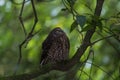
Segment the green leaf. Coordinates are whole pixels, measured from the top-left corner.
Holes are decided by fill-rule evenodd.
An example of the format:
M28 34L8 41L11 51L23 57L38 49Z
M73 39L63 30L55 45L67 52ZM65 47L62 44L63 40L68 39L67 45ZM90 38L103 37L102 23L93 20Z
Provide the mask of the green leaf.
M103 26L101 21L99 19L99 23L98 21L97 25L101 32L103 30Z
M120 23L118 24L111 24L110 27L111 30L119 30L120 32Z
M78 22L77 24L76 19L72 24L71 26L70 33L78 26Z
M69 4L73 7L74 3L75 5L76 0L67 0Z
M110 26L110 30L116 33L120 33L120 23L116 24L111 24Z
M61 11L66 11L68 9L66 8L62 8Z
M77 15L76 18L77 22L80 26L82 29L84 25L85 25L86 21L86 16L81 15Z
M93 28L91 25L88 25L84 27L81 32L84 32L89 30Z

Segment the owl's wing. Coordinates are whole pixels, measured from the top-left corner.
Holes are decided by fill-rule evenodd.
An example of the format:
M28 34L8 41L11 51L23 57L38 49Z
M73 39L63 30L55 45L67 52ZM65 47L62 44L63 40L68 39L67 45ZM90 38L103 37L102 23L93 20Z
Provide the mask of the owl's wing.
M65 39L66 37L66 43L65 41L66 47L68 50L69 52L70 47L70 43L68 37L66 35Z
M46 40L42 43L42 52L41 57L40 64L43 64L44 63L46 58L47 58L48 54L48 52L52 44L52 40L49 35Z

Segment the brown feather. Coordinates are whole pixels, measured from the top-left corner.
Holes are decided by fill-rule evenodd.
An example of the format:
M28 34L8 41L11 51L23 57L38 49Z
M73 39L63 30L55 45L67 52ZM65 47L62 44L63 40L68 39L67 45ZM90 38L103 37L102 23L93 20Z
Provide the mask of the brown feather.
M45 64L50 63L54 64L61 61L66 60L68 59L69 51L70 47L69 40L64 31L58 27L54 29L49 33L49 34L42 44L42 52L41 57L40 64L44 65Z

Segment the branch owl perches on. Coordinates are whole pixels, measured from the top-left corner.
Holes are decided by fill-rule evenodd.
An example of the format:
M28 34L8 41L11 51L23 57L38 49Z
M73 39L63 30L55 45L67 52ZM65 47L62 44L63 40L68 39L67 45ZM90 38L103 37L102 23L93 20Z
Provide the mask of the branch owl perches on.
M54 29L49 33L49 34L42 44L42 51L40 63L41 64L43 65L48 63L55 64L55 63L63 61L68 59L69 52L70 46L69 40L67 36L63 30L58 27Z

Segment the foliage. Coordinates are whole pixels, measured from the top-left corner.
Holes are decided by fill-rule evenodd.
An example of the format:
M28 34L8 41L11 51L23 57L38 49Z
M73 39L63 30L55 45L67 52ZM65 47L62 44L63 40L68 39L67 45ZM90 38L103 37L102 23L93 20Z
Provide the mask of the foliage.
M33 36L31 40L27 44L23 46L22 51L22 60L17 71L17 74L25 73L27 72L28 73L36 68L38 68L39 64L40 57L41 51L41 44L52 29L59 26L60 27L64 30L69 38L70 42L70 51L69 58L71 59L79 47L83 42L83 40L87 31L93 29L94 26L96 26L96 29L94 34L91 40L91 46L87 48L86 52L84 53L80 59L80 62L83 62L82 65L78 63L69 71L68 72L52 71L35 79L36 80L49 80L58 79L56 80L70 79L72 78L76 80L87 80L85 79L94 80L119 80L120 78L120 58L119 60L120 54L120 12L119 10L120 4L119 0L105 0L104 3L100 17L95 15L94 16L94 12L96 7L96 0L42 0L33 0L35 3L36 13L37 11L38 22L35 28L35 32L40 31L35 35ZM25 38L23 28L22 30L21 24L18 18L20 14L20 11L22 4L19 0L1 0L0 3L0 57L0 76L12 75L14 71L17 61L19 57L19 45L24 39ZM31 29L34 22L34 17L31 2L28 0L25 4L22 15L25 26L27 33L29 33ZM15 4L18 3L20 4ZM112 6L115 5L114 7Z

